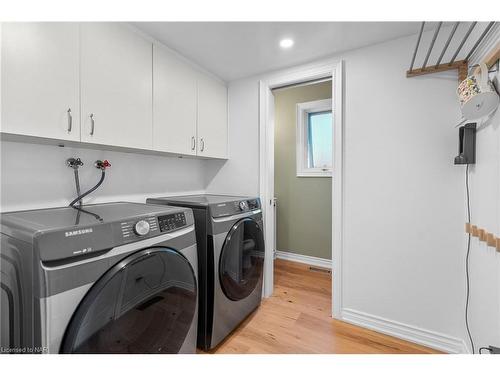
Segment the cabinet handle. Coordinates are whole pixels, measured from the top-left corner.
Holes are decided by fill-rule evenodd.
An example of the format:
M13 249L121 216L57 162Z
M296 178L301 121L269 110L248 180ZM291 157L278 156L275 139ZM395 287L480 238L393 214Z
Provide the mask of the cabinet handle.
M196 146L196 140L194 136L191 139L191 150L195 150Z
M93 136L94 134L95 123L94 118L94 114L92 113L90 114L91 128L90 135Z
M71 109L70 107L67 111L68 123L68 125L67 130L69 134L72 130L72 118Z
M202 137L200 140L200 151L203 152L204 150L205 142L204 144L204 140Z

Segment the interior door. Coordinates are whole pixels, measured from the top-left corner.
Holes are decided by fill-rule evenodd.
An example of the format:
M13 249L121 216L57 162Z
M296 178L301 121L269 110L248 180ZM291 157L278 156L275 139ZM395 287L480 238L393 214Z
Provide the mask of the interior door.
M27 23L11 22L1 24L1 93L1 132L75 141L80 141L79 100L79 26L75 23Z
M80 304L72 318L66 332L61 349L61 353L177 353L182 346L196 316L197 298L197 287L195 273L187 259L177 251L167 248L150 248L134 253L114 266L94 284Z
M81 77L82 141L86 142L134 148L152 149L152 44L124 25L117 23L84 23L81 27Z
M275 128L275 99L272 91L266 88L267 94L267 126L265 130L266 143L265 158L268 167L263 169L267 171L267 175L264 180L266 181L264 187L262 203L265 227L265 241L268 245L267 253L265 259L264 283L263 290L263 295L267 297L272 295L274 288L274 261L276 250L276 235L275 228L276 220L275 211L274 172L274 150ZM262 89L262 81L260 84Z
M185 63L161 46L153 45L153 52L153 150L192 155L196 155L196 133L197 111L197 73Z
M256 288L262 276L264 263L264 239L262 229L256 221L250 218L246 218L237 222L230 230L222 247L219 264L219 278L222 289L224 293L230 300L237 301L248 297Z

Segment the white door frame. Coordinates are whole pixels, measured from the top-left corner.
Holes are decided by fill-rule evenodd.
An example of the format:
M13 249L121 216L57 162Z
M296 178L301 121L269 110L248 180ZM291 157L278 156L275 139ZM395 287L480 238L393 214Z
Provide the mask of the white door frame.
M260 168L259 179L260 194L262 201L264 219L266 244L264 274L264 296L269 297L273 291L274 281L273 277L274 251L272 244L274 244L274 213L273 209L274 187L274 108L269 108L273 100L271 89L284 86L323 78L332 77L332 104L334 128L333 135L332 214L332 316L341 320L342 302L342 271L343 227L343 132L344 125L343 112L343 60L327 60L316 64L311 64L282 71L267 77L259 82L259 125L260 137L259 164Z

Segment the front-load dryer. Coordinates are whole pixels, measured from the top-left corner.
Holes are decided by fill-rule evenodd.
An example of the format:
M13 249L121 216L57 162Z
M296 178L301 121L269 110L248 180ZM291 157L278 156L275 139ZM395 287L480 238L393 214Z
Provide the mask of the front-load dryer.
M67 207L5 213L1 215L1 301L0 350L4 353L194 353L196 349L197 323L197 259L193 212L189 209L131 203L111 203L74 207Z
M259 198L240 197L219 195L194 195L148 199L146 203L163 204L191 208L194 213L198 246L200 305L198 333L198 346L205 351L215 347L253 311L259 306L261 301L264 259L265 250L261 206Z

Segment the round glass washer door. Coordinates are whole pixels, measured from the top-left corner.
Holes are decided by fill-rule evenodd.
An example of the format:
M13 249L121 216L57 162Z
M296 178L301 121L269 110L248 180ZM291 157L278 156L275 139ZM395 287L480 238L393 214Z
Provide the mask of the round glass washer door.
M195 317L197 298L197 287L195 274L188 260L181 253L169 248L149 248L130 255L108 270L91 288L78 307L69 324L61 348L61 353L177 353L182 346Z
M231 300L235 301L243 299L247 297L254 291L262 277L264 260L264 239L262 229L256 221L250 218L246 218L237 222L231 229L228 234L222 247L219 264L219 278L221 287L225 295Z

